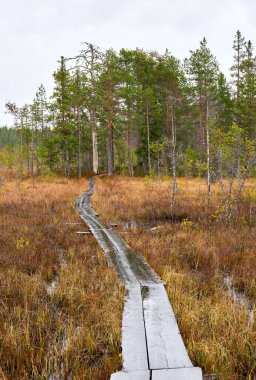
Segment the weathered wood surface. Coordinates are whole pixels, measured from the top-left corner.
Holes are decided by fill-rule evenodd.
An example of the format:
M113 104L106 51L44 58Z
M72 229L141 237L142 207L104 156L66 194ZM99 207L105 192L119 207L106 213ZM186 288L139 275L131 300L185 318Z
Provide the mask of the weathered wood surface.
M116 373L115 373L111 376L111 380L151 380L151 371L149 370L145 371L132 371L128 372L124 371Z
M173 310L171 306L162 281L141 255L133 251L118 234L101 221L91 206L91 197L95 189L94 179L90 178L90 189L85 192L77 199L76 203L80 216L88 226L107 256L110 265L114 266L120 278L124 282L127 292L124 309L122 325L122 345L123 371L112 375L110 380L202 380L202 372L200 368L194 368L191 362L181 337Z
M185 368L169 369L152 371L152 380L195 380L202 379L202 372L200 368L192 367L194 368Z

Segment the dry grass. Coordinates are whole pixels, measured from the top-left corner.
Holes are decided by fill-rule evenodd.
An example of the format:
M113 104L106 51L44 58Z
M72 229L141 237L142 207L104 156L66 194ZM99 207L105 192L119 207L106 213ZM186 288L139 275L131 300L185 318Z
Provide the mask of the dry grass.
M253 304L256 299L256 261L255 242L256 232L255 221L248 220L248 206L246 202L241 203L234 223L228 226L215 218L220 190L215 186L212 207L208 210L204 184L202 184L201 194L198 194L198 180L190 180L187 187L184 179L179 179L179 190L176 201L174 223L170 223L169 214L170 190L170 179L159 184L156 180L115 177L111 179L105 178L97 180L98 189L93 199L94 206L105 220L119 225L118 230L135 250L142 252L150 263L166 282L168 292L178 320L181 331L194 364L203 367L205 373L213 373L221 375L221 380L256 380L256 322L248 324L248 311L231 298L223 281L223 273L229 273L236 288L248 295Z
M74 200L87 186L86 181L71 181L67 183L60 178L37 180L34 189L29 181L20 182L7 180L0 191L0 284L1 288L0 311L0 378L4 380L48 379L50 374L52 379L84 379L89 380L108 379L110 374L120 367L120 327L124 292L113 270L107 267L106 259L92 236L85 235L77 236L74 231L86 229L84 225L70 225L69 222L81 222L74 206Z

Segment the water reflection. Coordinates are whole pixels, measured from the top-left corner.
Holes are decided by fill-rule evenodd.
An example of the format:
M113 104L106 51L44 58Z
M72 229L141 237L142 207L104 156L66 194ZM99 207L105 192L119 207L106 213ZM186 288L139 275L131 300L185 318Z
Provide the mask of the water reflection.
M225 274L223 280L224 278L224 283L227 288L228 293L231 298L237 303L243 306L248 313L248 326L250 326L253 324L255 311L253 302L242 292L238 291L232 283L232 278L229 274Z

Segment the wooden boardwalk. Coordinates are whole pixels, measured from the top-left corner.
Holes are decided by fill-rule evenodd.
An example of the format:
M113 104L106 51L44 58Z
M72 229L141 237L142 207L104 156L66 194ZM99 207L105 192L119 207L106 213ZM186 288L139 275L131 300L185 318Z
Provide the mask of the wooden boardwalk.
M107 256L110 264L114 266L120 278L124 282L127 292L124 309L122 325L122 345L123 371L111 375L111 380L203 380L201 368L193 367L179 331L175 316L162 281L152 269L141 255L133 251L122 238L102 222L91 206L91 197L95 189L94 178L90 178L90 189L85 192L77 199L76 203L80 216L88 226Z

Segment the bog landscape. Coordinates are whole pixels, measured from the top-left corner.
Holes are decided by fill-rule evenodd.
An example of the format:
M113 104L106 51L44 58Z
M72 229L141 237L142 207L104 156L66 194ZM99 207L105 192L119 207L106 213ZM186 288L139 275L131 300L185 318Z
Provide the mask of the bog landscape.
M255 318L256 282L256 62L252 42L237 31L233 43L233 61L229 80L220 70L217 58L213 55L204 38L185 60L177 59L167 49L164 54L140 49L103 50L91 43L83 43L76 56L59 58L54 74L54 91L49 95L41 84L30 105L16 106L15 97L6 103L6 110L13 118L13 127L0 127L0 380L9 380L220 380L256 380L256 323Z

